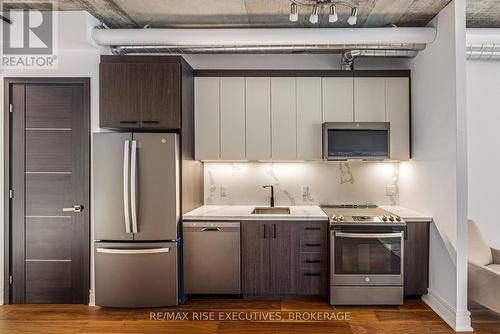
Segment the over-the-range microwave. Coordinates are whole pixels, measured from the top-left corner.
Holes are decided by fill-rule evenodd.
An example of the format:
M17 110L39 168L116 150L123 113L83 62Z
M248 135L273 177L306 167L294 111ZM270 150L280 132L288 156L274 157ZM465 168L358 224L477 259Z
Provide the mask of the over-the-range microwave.
M323 158L326 160L345 160L352 159L375 160L390 159L390 122L327 122L323 124Z

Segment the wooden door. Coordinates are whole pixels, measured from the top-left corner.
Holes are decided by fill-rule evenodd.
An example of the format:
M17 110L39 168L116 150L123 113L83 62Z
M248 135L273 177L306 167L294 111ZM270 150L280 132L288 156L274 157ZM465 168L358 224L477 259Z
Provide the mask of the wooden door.
M259 295L268 293L269 281L270 281L269 270L270 249L269 251L270 232L267 223L251 221L242 222L241 239L242 269L242 290L244 295Z
M268 293L273 295L292 294L296 294L295 278L297 267L298 243L295 236L293 223L287 222L269 222L270 247L269 288Z
M6 130L8 134L7 146L9 154L7 183L10 187L11 193L8 230L11 236L9 243L12 284L9 290L11 303L88 303L89 263L89 141L89 79L7 79L8 101L12 106L12 113L7 117ZM81 206L82 212L74 212L74 205Z
M409 78L386 78L386 121L390 123L390 153L391 159L398 160L410 160L410 95Z
M138 100L139 98L136 79L141 72L142 68L136 64L120 63L100 63L100 126L112 128L137 128L140 124L141 119L138 107Z
M427 293L428 286L429 262L429 236L430 222L412 222L407 224L406 238L404 246L404 296L421 296Z
M354 122L354 87L353 78L337 78L329 77L327 78L322 78L322 102L323 122Z
M322 160L322 122L321 89L321 78L297 78L297 91L296 95L297 105L297 159L304 160Z
M181 93L180 82L181 84L180 64L176 63L149 63L147 64L131 64L137 68L135 80L134 81L137 85L138 95L139 99L136 103L140 116L140 128L180 129L181 125L180 105Z
M271 115L270 104L271 94L270 77L248 77L246 80L246 94L245 98L246 102L246 160L271 160Z
M224 77L220 79L220 153L221 159L228 160L245 160L245 78L241 77Z

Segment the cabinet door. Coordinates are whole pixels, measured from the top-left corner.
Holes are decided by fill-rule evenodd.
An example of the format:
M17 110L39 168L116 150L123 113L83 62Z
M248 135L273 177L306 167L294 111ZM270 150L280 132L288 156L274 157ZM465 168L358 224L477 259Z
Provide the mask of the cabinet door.
M197 77L195 80L195 156L196 160L215 160L220 158L220 137L219 88L219 78L215 77Z
M321 102L321 78L297 78L296 83L297 87L296 91L297 109L297 158L301 160L320 160L322 157L322 125Z
M386 121L391 123L390 136L390 151L391 159L400 160L409 160L410 156L410 123L409 78L386 78Z
M296 236L294 232L294 223L286 222L269 222L270 248L269 286L269 294L279 295L282 294L297 294L297 289L295 283L296 279L298 260L297 262L298 250L298 244Z
M404 266L404 296L420 296L427 293L428 283L429 261L429 222L412 222L407 224L407 236L404 247L404 257L405 261Z
M353 78L322 78L322 100L323 122L354 122L354 87Z
M149 64L141 64L137 65L141 69L135 80L138 86L139 96L138 107L140 111L140 128L147 128L179 129L181 125L180 108L181 89L180 88L180 65L177 63L153 63Z
M226 160L245 160L245 78L241 77L222 77L220 80L220 158Z
M293 160L297 158L296 139L297 126L296 121L297 116L296 111L296 78L271 78L271 103L272 125L272 159L279 160Z
M253 221L247 221L242 223L241 228L241 245L242 267L242 290L244 295L256 295L268 293L269 281L270 281L269 270L269 259L270 261L269 245L270 235L266 223Z
M271 79L268 77L248 77L246 80L246 158L249 160L271 160L271 108L270 104L271 94Z
M354 78L354 122L386 122L385 111L386 107L385 102L386 97L385 90L385 78Z
M118 63L100 63L100 126L112 128L134 128L139 126L140 118L140 114L138 108L138 95L137 84L135 80L136 76L140 74L141 68L138 64Z

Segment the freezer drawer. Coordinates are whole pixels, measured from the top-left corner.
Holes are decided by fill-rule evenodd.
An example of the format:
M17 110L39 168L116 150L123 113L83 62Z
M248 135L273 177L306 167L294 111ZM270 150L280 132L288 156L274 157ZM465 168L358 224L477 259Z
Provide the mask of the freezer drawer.
M240 222L223 223L215 222L183 222L183 248L184 292L188 294L241 294L240 256Z
M153 243L105 243L97 242L95 246L95 301L97 306L116 307L157 307L178 305L177 262L177 244L173 242Z

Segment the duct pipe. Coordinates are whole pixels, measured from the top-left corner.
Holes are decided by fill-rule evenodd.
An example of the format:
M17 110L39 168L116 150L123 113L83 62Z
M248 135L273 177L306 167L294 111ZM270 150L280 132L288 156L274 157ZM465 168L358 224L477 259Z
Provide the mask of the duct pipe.
M268 46L341 45L375 45L428 44L434 41L436 34L436 29L432 27L416 28L404 28L391 27L387 28L339 28L335 29L327 28L257 29L103 29L94 29L91 35L97 44L105 46L149 46L154 45L183 47L181 46L219 47L260 46L264 45Z
M468 60L500 60L500 29L496 28L468 28L466 34L466 54Z
M392 49L388 50L353 50L347 51L342 54L341 68L345 70L354 70L354 62L355 58L362 57L379 57L402 58L413 58L417 56L419 50L395 50Z

